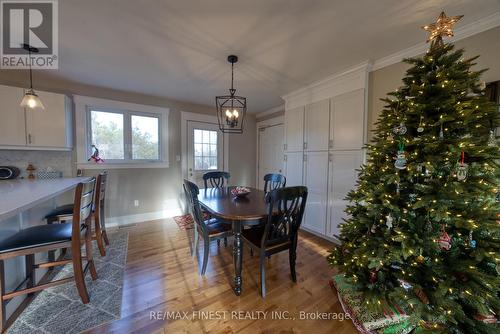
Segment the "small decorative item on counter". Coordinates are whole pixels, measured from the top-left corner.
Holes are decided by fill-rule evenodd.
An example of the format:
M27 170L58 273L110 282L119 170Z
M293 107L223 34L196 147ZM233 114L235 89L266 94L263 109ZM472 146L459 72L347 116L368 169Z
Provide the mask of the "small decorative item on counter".
M240 186L237 187L232 189L231 190L231 194L236 197L239 198L244 197L250 193L251 192L249 188Z
M103 163L104 163L104 161L103 159L99 157L99 150L95 145L91 145L93 152L91 156L88 160L98 164Z
M34 164L28 164L27 168L26 169L27 173L28 171L28 179L35 179L35 176L33 172L37 169L32 165Z

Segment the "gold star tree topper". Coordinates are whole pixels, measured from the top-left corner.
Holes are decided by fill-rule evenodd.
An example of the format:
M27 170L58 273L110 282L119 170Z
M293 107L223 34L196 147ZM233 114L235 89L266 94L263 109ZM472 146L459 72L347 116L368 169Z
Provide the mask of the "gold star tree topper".
M431 44L439 45L443 43L442 37L445 36L450 37L454 36L453 30L453 26L464 16L462 15L449 17L442 11L435 22L424 26L422 28L430 33L429 38L428 36L427 42L431 42Z

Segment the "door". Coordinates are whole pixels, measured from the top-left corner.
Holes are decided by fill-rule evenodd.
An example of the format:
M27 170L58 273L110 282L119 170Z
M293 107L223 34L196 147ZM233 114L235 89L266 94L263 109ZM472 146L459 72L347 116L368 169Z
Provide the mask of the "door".
M283 174L284 154L283 146L284 142L284 128L283 123L266 127L259 128L259 133L258 142L259 146L258 177L258 185L259 189L264 189L264 176L269 173Z
M20 146L26 146L25 114L24 109L20 107L20 103L23 96L23 89L14 87L4 86L0 86L0 115L1 119L0 124L0 145L11 146L11 145Z
M290 152L295 152L303 150L304 142L304 107L299 107L294 109L286 110L285 115L285 151Z
M285 162L284 167L285 175L287 179L286 185L287 187L294 186L299 186L303 185L303 167L304 163L303 156L303 152L289 152L285 154Z
M192 121L188 121L187 125L188 131L187 130L188 138L187 142L188 146L187 151L188 157L188 179L202 188L204 188L204 183L202 177L206 171L224 170L224 141L224 137L222 133L219 129L218 124Z
M304 143L304 149L307 151L317 151L328 150L329 144L330 105L330 101L328 99L310 104L305 107Z
M303 226L313 231L324 235L326 233L327 211L328 179L328 152L309 152L304 155L304 184L308 189L308 195L304 217Z
M340 230L340 224L342 224L347 216L345 213L345 209L348 203L345 199L346 196L349 191L355 188L358 175L358 170L363 162L363 150L354 150L352 151L335 151L330 153L329 170L330 175L329 182L329 222L327 235L331 237L338 237Z
M364 89L360 89L355 91L343 94L335 97L331 99L330 134L331 144L332 144L330 148L336 150L350 150L361 149L363 146L365 124L364 123L364 110L365 106L364 93Z
M46 110L40 111L26 110L27 140L28 146L46 147L63 148L68 147L67 134L67 126L66 101L64 95L45 92L37 92Z

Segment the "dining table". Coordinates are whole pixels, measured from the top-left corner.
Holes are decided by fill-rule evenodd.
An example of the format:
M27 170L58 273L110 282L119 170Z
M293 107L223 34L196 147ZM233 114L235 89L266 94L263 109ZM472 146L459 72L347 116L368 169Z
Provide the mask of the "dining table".
M241 235L242 229L246 226L262 225L268 215L268 207L265 201L265 192L261 190L247 187L251 192L243 197L236 197L230 191L236 187L231 187L207 188L199 190L198 199L202 208L212 216L219 219L220 221L232 224L232 229L234 237L233 253L234 269L235 269L233 290L236 295L241 295L242 287L242 268L243 246Z

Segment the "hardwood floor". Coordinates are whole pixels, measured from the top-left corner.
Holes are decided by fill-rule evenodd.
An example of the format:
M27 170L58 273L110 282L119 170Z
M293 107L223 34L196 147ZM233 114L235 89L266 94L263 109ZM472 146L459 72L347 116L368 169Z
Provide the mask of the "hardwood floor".
M198 273L199 260L190 256L192 231L182 231L169 219L139 224L130 228L128 256L124 279L122 314L121 319L94 329L91 333L279 333L331 333L342 334L357 333L350 320L300 320L301 310L312 317L316 312L327 313L332 317L332 313L343 313L337 297L328 284L333 272L324 258L332 244L322 239L301 231L299 235L297 263L297 284L292 283L289 276L288 252L273 255L267 264L267 297L263 300L259 293L258 257L250 257L248 248L244 248L243 275L243 293L238 298L231 289L233 270L231 239L227 248L222 245L218 248L215 241L211 246L206 277L201 277ZM180 317L186 312L189 319L168 319L169 316ZM286 319L272 319L271 314L290 318ZM198 319L204 315L213 319ZM197 256L202 256L201 245ZM267 312L265 319L263 314L256 311Z

